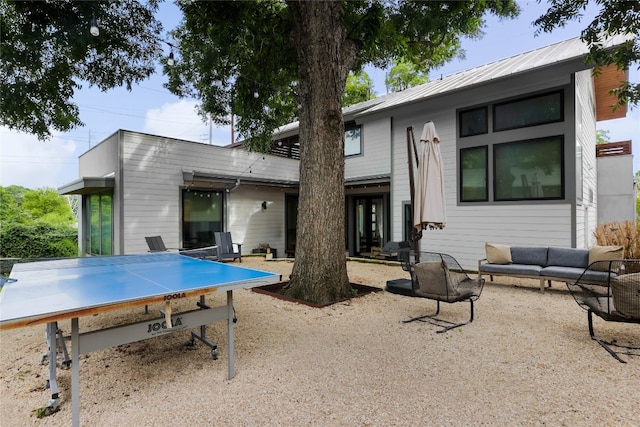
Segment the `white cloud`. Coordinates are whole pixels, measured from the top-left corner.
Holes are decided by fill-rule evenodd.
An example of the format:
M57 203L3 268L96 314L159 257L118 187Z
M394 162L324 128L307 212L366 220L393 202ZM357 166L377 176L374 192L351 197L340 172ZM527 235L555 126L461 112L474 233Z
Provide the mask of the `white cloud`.
M56 188L76 179L78 175L78 148L75 142L56 134L48 141L39 141L34 135L13 131L5 127L0 127L0 185L4 186L17 185L33 189L45 187Z
M202 118L197 114L196 109L197 103L193 101L181 100L174 103L164 103L161 108L148 110L145 117L144 132L152 134L199 142L209 142L209 135L211 130L211 140L213 145L228 145L231 141L231 131L230 126L222 127L215 125L210 129L208 123L204 123Z

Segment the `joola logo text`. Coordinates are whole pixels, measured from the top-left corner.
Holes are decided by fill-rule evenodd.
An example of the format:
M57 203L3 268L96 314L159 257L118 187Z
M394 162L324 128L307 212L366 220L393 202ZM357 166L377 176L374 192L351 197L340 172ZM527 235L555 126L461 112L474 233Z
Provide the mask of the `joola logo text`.
M176 293L167 295L164 296L164 301L168 301L170 300L182 298L186 297L186 293L184 292L180 293Z
M161 322L149 323L147 333L155 333L159 331L167 329L167 324L166 320ZM181 317L175 317L177 318L172 318L172 327L180 326L182 325L182 321Z

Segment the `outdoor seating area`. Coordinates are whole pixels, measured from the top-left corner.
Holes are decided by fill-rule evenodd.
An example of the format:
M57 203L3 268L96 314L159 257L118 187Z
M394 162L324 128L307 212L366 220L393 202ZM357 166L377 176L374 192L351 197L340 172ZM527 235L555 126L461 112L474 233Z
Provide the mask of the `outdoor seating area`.
M222 321L207 326L207 335L220 346L220 358L215 362L202 344L189 348L190 330L95 352L89 361L82 360L81 407L83 425L168 425L178 420L195 425L204 419L213 425L307 425L320 413L329 425L423 425L426 413L442 411L456 415L450 420L458 425L582 425L588 420L590 425L633 425L637 417L637 400L640 357L621 355L628 363L620 364L588 337L584 314L566 289L540 294L523 279L501 276L485 283L473 322L444 334L435 334L433 326L421 322L401 323L413 313L421 313L431 301L387 292L379 292L321 309L280 300L254 292L234 292L236 316L236 377L227 381L226 326ZM47 367L40 365L40 355L46 350L41 325L1 332L0 365L4 387L0 400L3 427L16 427L31 423L53 426L69 426L71 403L69 398L70 370L58 370L63 397L59 412L37 421L30 412L43 404L44 388ZM400 265L348 261L349 276L359 282L383 289L389 280L411 277ZM640 342L639 324L609 322L593 315L598 337L607 341ZM91 326L109 325L118 319L143 321L149 317L137 307L90 317ZM241 265L288 276L294 264L288 261L267 261L260 257L247 257ZM446 319L465 321L469 315L468 303L445 304ZM214 293L205 302L214 305L225 300L225 295ZM193 304L185 299L174 301L176 311ZM164 411L147 410L151 402L163 402ZM605 395L608 403L594 412L593 402L601 401ZM58 325L67 335L70 322L65 320Z
M195 249L177 249L176 251L183 255L201 259L214 260L218 259L218 246L209 246ZM149 252L165 252L169 251L164 242L161 236L146 236L145 239L149 248Z
M624 247L620 246L598 246L588 249L549 247L525 247L491 243L486 243L486 257L478 261L478 278L489 274L491 281L498 275L538 280L540 284L540 291L544 293L546 281L551 287L551 281L574 281L580 278L585 282L600 284L607 283L608 275L602 271L590 270L586 276L582 274L591 263L602 260L622 259Z

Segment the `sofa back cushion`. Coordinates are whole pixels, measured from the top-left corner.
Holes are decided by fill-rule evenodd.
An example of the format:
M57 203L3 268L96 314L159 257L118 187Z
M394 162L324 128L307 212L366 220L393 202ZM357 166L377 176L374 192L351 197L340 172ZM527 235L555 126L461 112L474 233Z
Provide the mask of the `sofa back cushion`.
M588 250L588 264L598 261L619 260L623 259L624 255L624 246L594 246ZM605 270L609 267L607 263L599 263L592 268L596 269Z
M548 247L511 247L511 253L512 263L517 264L540 265L538 266L546 267Z
M510 247L508 245L496 244L487 242L485 245L486 254L486 258L489 263L496 264L509 264L512 262L511 257Z
M547 266L558 266L582 268L586 268L589 264L589 250L585 249L571 248L549 247L548 251Z

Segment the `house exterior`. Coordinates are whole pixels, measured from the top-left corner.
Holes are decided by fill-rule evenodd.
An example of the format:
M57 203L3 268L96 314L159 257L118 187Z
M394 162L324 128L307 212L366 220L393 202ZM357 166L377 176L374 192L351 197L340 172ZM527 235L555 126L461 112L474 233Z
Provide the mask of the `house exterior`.
M420 248L454 255L466 269L476 269L487 241L516 245L587 247L593 244L592 233L598 220L596 158L596 92L598 81L582 60L586 48L579 39L572 39L345 108L345 248L350 256L358 256L390 241L408 240L411 232L411 220L407 137L411 131L418 140L425 121L433 121L439 135L444 167L447 224L444 230L424 230ZM82 194L78 243L82 254L127 254L147 251L144 236L161 235L169 248L192 248L213 244L213 231L231 231L234 242L242 243L244 254L264 241L281 254L294 254L298 187L297 122L275 130L272 154L258 154L234 147L221 147L120 130L80 156L79 179L59 189L62 194Z

